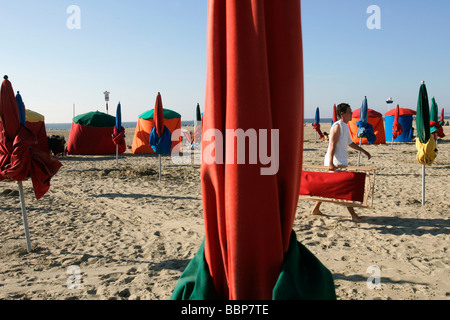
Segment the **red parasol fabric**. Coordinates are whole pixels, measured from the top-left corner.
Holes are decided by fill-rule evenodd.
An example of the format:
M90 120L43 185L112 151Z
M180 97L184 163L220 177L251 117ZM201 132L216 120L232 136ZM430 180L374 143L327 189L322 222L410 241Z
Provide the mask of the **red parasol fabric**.
M334 103L333 110L332 119L333 123L338 121L336 110L336 106Z
M13 142L17 132L18 132L20 125L19 113L17 103L12 86L9 80L7 80L7 76L5 76L5 80L3 81L1 89L0 106L0 119L2 119L4 131L5 135L9 142ZM7 123L4 119L8 119Z
M399 106L398 103L395 111L394 114L393 130L392 128L393 134L393 141L404 132L403 131L401 124L399 123L399 119L400 113Z
M124 127L121 127L121 131L120 132L118 131L116 126L114 126L113 131L112 140L115 145L124 145L125 143L125 131Z
M299 194L302 195L317 196L327 198L338 199L363 202L366 176L365 173L357 172L335 172L331 173L327 172L313 172L302 170L302 181Z
M207 82L205 112L209 116L204 119L201 176L206 234L205 241L205 257L216 289L220 297L227 299L271 299L273 289L282 267L284 256L288 249L298 198L302 158L303 126L303 87L302 44L300 14L300 2L296 0L240 1L209 0L208 35ZM278 172L273 175L261 175L261 169L266 166L260 164L240 164L216 161L210 164L205 161L205 156L211 148L211 142L204 137L210 130L223 135L224 146L222 150L215 146L215 155L222 153L227 160L227 155L238 149L229 142L229 135L240 129L244 131L254 129L257 133L267 129L268 136L279 129L279 155Z
M232 300L279 299L336 299L332 275L309 250L298 242L292 229L298 202L301 176L303 141L303 68L300 0L243 1L239 0L208 0L207 75L205 105L205 116L203 123L201 177L205 239L200 249L184 271L173 292L172 299L228 299Z
M315 129L318 134L319 134L319 138L322 139L323 139L324 135L321 130L320 128L320 124L315 122L312 124L314 131Z
M120 145L125 145L125 129L122 125L121 116L121 105L119 101L117 108L116 109L116 124L113 129L112 139L113 143L117 146ZM116 155L118 152L118 148L116 147Z
M164 118L162 100L160 93L158 91L157 97L155 102L154 115L154 119L153 117L154 122L154 126L156 130L158 137L162 137L162 134L164 130Z
M6 179L16 181L23 181L31 177L36 199L39 199L49 190L51 177L56 174L62 165L56 158L47 153L40 150L36 147L37 141L36 137L31 130L20 124L18 107L10 81L5 77L1 87L0 110L0 181Z
M444 138L445 136L445 134L443 128L440 124L439 122L434 121L430 121L430 128L432 128L431 133L435 135L435 137Z
M444 108L442 108L441 111L440 118L440 122L444 122L445 121L444 114Z

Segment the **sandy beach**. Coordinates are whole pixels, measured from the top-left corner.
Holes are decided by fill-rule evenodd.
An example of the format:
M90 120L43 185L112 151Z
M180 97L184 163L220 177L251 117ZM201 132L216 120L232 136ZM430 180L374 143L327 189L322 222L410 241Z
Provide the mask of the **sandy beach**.
M79 156L71 155L59 158L64 167L52 178L50 191L39 202L34 198L31 181L23 182L33 253L27 254L17 183L0 181L0 299L15 300L29 299L62 300L70 299L91 300L127 299L134 300L168 300L181 274L198 249L204 237L204 227L199 164L175 165L169 156L162 156L162 181L158 181L158 157L149 155L133 155L129 148L116 165L115 156ZM375 187L374 209L356 209L357 213L366 220L362 223L354 223L344 207L324 202L321 210L328 216L312 216L310 213L315 203L311 201L299 201L294 226L297 237L333 274L338 300L423 300L450 299L450 256L448 250L450 239L450 199L448 195L450 183L450 136L438 142L438 155L433 165L426 168L426 205L421 205L422 166L417 162L415 143L407 143L364 146L374 156L370 161L362 155L361 166L377 167ZM327 146L326 142L315 142L314 131L310 124L305 127L304 164L322 165ZM380 278L379 288L369 288L367 281L374 273L378 269ZM126 129L127 145L131 145L135 129ZM64 135L68 142L69 132L52 130L46 134ZM350 164L357 165L357 152L350 152ZM76 279L72 273L77 268L82 274ZM322 124L322 130L329 132L330 124ZM450 134L450 127L446 126L443 131Z

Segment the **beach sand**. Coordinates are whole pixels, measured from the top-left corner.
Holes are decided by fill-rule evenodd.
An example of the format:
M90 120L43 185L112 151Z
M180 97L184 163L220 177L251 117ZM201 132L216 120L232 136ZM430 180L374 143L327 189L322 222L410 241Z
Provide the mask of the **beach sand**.
M158 156L133 155L128 148L115 164L115 156L71 156L59 157L64 167L52 178L50 191L39 202L34 198L31 181L23 182L33 253L27 254L17 183L0 181L0 299L18 300L23 299L50 300L78 299L82 300L133 299L168 300L181 274L200 246L204 237L204 225L199 164L174 165L170 156L162 156L162 181L158 181ZM333 274L338 300L351 300L450 299L450 256L448 250L450 240L449 199L450 171L450 138L446 137L438 143L439 154L433 165L426 167L426 205L421 205L422 166L417 162L415 144L409 143L365 146L374 158L361 157L361 166L378 167L375 185L374 209L355 209L367 222L353 223L345 207L325 202L321 209L327 216L310 216L314 201L299 201L294 226L297 237ZM322 165L328 143L320 141L316 143L311 125L305 125L304 163ZM379 289L368 286L369 276L380 276ZM135 129L126 129L127 144L131 145ZM357 165L357 152L350 152L350 165ZM55 134L64 135L68 142L68 131L47 131L48 135ZM322 130L329 132L330 124L322 124ZM73 274L73 270L80 270L79 278ZM450 133L450 127L444 127L445 132Z

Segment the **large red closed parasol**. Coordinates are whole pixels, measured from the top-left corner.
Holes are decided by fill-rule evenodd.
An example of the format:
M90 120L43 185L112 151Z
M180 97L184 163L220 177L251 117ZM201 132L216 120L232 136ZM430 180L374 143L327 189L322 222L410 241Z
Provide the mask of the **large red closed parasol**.
M25 206L23 196L22 182L31 177L34 191L36 199L39 199L49 190L51 177L57 173L61 166L61 164L56 158L51 156L48 152L44 152L37 147L37 139L33 132L25 126L25 119L21 122L19 115L19 107L24 108L22 103L18 106L11 83L5 75L0 91L0 181L5 180L18 181L26 235L27 237L27 250L31 252L31 247L29 239ZM21 110L21 114L25 115L25 110Z
M171 299L256 299L335 298L334 286L331 274L309 251L298 242L292 229L298 201L301 173L303 141L303 75L300 0L243 1L239 0L208 0L207 79L205 109L207 116L203 123L201 181L206 235L204 243L181 277Z

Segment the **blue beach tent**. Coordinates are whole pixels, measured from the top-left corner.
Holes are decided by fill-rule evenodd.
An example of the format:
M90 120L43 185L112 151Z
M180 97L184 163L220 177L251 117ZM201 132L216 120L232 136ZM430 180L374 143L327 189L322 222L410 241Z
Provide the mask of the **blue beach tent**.
M399 117L399 122L402 127L403 133L394 140L394 142L412 142L413 136L413 126L412 128L413 120L413 116L416 115L416 111L411 109L405 108L399 108L400 112ZM385 124L386 142L392 141L393 133L393 128L395 108L385 113Z

